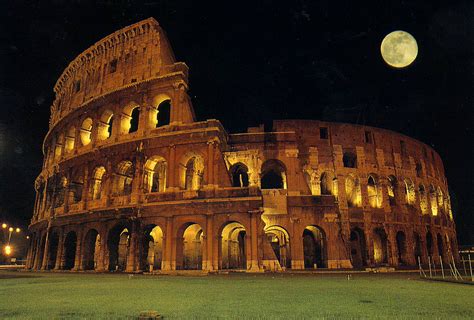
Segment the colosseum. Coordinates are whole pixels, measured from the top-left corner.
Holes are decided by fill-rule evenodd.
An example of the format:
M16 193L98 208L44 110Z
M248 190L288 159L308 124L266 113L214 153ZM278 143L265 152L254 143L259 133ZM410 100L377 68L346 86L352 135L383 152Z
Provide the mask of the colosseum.
M27 266L31 270L112 271L174 273L184 270L199 270L204 273L231 270L254 272L314 269L337 269L414 266L421 262L458 259L456 235L442 159L430 146L399 133L373 127L311 120L274 120L272 129L265 131L264 126L250 127L243 133L228 133L218 120L197 121L188 93L188 66L182 62L177 62L164 32L155 19L151 18L122 29L100 40L73 60L61 75L54 88L55 98L52 104L49 129L43 144L44 164L35 182L36 196L34 211L30 226L30 244Z

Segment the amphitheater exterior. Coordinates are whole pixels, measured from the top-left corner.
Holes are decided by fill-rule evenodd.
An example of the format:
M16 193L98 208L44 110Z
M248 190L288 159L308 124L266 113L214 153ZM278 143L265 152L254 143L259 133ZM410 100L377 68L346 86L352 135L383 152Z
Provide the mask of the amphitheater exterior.
M229 134L217 120L196 121L188 91L188 66L176 60L164 32L156 21L151 18L122 29L97 42L72 61L62 74L54 87L55 99L52 105L49 130L44 140L44 165L35 182L36 196L34 212L29 229L31 233L27 267L34 270L69 270L173 272L177 270L202 270L206 272L234 269L252 272L329 268L359 268L383 266L416 266L418 261L458 259L455 227L452 216L447 183L441 158L431 147L404 135L373 127L308 120L274 120L272 131L266 132L262 126L249 128L246 133Z

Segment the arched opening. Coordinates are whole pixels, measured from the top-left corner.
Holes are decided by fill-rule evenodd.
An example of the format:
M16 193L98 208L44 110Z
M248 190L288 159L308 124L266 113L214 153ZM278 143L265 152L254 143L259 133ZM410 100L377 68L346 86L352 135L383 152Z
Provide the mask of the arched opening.
M438 187L437 192L437 197L438 211L442 213L444 213L444 196L442 191L440 187Z
M176 269L193 270L202 270L202 253L203 235L203 231L200 225L196 223L189 223L180 228L177 239L176 262Z
M415 166L416 174L417 177L420 178L422 177L422 168L421 163L417 162Z
M82 172L80 168L78 168L73 170L73 172L71 176L71 181L69 185L68 193L69 199L69 203L72 204L79 202L82 200L83 185L84 182Z
M438 207L436 191L435 187L432 185L430 185L429 193L431 209L431 212L433 216L437 216L438 214Z
M432 256L433 254L433 238L431 232L427 232L426 237L426 244L428 256Z
M361 268L367 265L367 254L365 238L364 231L359 228L353 228L350 235L351 247L351 255L352 263L354 268Z
M373 233L374 258L374 259L375 264L383 264L388 263L388 257L387 240L387 236L385 232L382 228L376 228Z
M64 246L65 253L64 254L65 258L64 267L65 270L70 270L74 268L75 262L75 258L77 242L77 237L75 232L71 230L67 235L65 239Z
M382 192L381 192L377 177L374 175L369 175L367 188L369 204L372 208L380 208L382 204Z
M66 193L68 187L68 183L67 178L63 176L55 175L54 178L55 185L53 187L53 196L54 208L57 208L63 206L65 201Z
M428 214L428 206L426 192L425 188L423 184L420 184L419 187L420 206L420 211L421 209L422 214Z
M61 134L57 136L55 143L54 153L54 157L55 161L59 161L62 155L63 146L64 142L64 134Z
M139 126L140 110L140 108L138 104L132 102L123 109L122 115L121 126L121 130L120 130L122 134L132 133L137 131Z
M344 167L349 168L356 168L357 166L357 157L355 153L348 151L347 151L343 153L343 163Z
M66 153L70 153L73 151L75 144L76 128L72 126L68 129L65 139L65 151Z
M111 137L112 132L113 122L113 113L111 110L107 110L102 113L102 114L100 118L100 122L99 123L97 137L98 135L98 140L102 141L107 139Z
M126 270L127 260L130 244L130 234L128 228L123 225L116 225L109 233L107 246L108 244L109 262L109 271L122 271Z
M396 204L396 192L398 185L396 177L392 175L391 174L388 178L387 190L389 202L390 206L395 206Z
M102 166L98 167L96 167L93 172L91 180L91 196L92 200L96 200L101 199L102 195L102 188L104 180L105 168Z
M157 122L156 127L160 127L162 126L169 125L170 123L171 102L172 101L168 99L160 103L157 108Z
M221 235L221 262L221 269L247 269L246 250L246 232L245 227L241 224L237 222L230 222L224 226Z
M307 226L303 232L303 243L304 261L304 265L305 269L310 269L323 268L327 267L326 262L326 242L325 235L322 229L318 227L314 226Z
M445 250L444 249L444 245L442 236L439 234L437 234L437 241L438 253L439 257L443 257L444 255Z
M163 157L159 156L153 156L145 162L144 183L144 188L146 192L163 192L166 190L166 186L167 162Z
M362 205L361 188L360 183L358 178L353 176L354 175L350 175L346 177L345 186L346 196L348 207L359 207Z
M132 183L134 175L134 167L132 161L121 161L117 166L116 172L114 176L113 193L115 195L122 196L131 194L132 188Z
M248 187L249 185L249 181L248 170L247 166L240 162L235 164L230 167L230 171L232 179L232 186L235 187Z
M398 260L400 265L406 265L408 262L405 257L406 257L406 250L407 252L406 243L406 238L405 234L401 231L398 231L396 235L397 250L398 256Z
M418 264L419 260L421 263L422 251L422 247L421 238L419 234L415 232L414 235L414 250L415 260Z
M101 243L100 240L100 236L97 230L91 228L87 233L84 240L83 249L83 266L84 270L94 270L97 268L100 252Z
M163 252L163 232L160 226L152 225L145 228L145 233L143 239L143 254L142 269L145 271L161 270L162 266Z
M262 164L261 175L261 189L287 189L286 169L284 165L281 161L275 159L271 159L266 161Z
M180 169L180 188L187 190L199 190L202 185L203 176L204 172L204 162L203 158L199 155L192 153L185 156L180 164L179 171Z
M337 196L338 192L337 179L334 174L335 173L329 172L324 172L321 174L320 181L320 185L321 195L332 195Z
M279 226L273 225L275 226L270 226L265 228L265 233L275 255L279 263L282 268L291 268L291 263L290 240L289 235L287 231L283 228Z
M59 242L59 236L57 232L51 232L49 236L49 257L47 265L47 269L49 270L54 269L58 257L57 257Z
M85 146L89 144L90 144L91 140L92 127L93 123L92 119L88 117L89 118L84 119L84 120L82 123L80 131L80 137L82 145Z
M413 183L410 179L406 178L405 180L404 178L405 194L407 204L412 205L415 203L416 199L415 191L415 187Z

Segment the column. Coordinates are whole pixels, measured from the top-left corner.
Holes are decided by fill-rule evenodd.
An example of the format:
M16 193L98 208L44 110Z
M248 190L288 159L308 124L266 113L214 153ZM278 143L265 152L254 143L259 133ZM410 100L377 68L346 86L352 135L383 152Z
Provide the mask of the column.
M167 217L166 220L166 231L163 237L164 247L163 245L163 249L162 270L166 271L169 270L174 270L175 265L172 261L173 229L173 218L171 217Z
M41 270L46 270L48 266L49 254L49 238L50 228L48 227L46 231L45 245L43 255Z
M81 270L82 264L82 229L79 229L76 233L77 237L76 244L76 248L74 264L73 271L77 271Z
M126 272L133 272L137 270L137 264L139 252L138 243L139 238L138 234L139 230L139 222L135 220L132 223L131 231L130 236L130 241L127 259Z
M213 221L213 216L211 215L207 215L206 218L206 256L204 261L204 255L203 258L203 270L206 270L211 271L215 270L213 263L213 246L215 235L214 236Z
M56 260L54 268L54 270L59 270L61 269L63 265L62 262L64 259L63 255L64 251L64 231L62 230L60 230L59 235L57 253Z
M169 156L168 169L169 173L167 177L168 179L168 188L171 192L172 191L178 188L176 181L176 168L179 164L176 163L176 146L174 145L170 145L169 148Z
M208 156L207 167L203 170L205 170L205 174L207 178L206 181L208 186L212 187L214 183L214 172L213 174L214 168L214 143L216 142L211 140L207 142L208 148Z
M250 263L250 268L248 268L249 273L250 272L260 272L262 271L259 265L258 256L258 237L259 235L258 230L258 226L257 217L259 212L257 211L249 211L250 219L250 225L251 245L250 249L251 253L250 258L251 256Z

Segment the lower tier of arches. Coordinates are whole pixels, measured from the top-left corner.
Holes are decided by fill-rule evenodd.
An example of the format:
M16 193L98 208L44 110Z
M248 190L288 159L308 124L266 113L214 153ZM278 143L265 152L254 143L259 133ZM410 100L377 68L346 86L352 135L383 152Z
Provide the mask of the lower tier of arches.
M251 272L314 269L361 268L383 266L415 266L419 263L426 264L430 256L436 262L458 260L455 234L453 230L437 226L423 225L380 224L346 223L315 221L311 219L288 217L264 216L257 210L248 213L176 216L172 217L125 218L83 222L64 221L60 224L45 226L36 225L31 228L31 242L28 254L27 268L35 270L81 270L137 272L184 270L243 270Z

